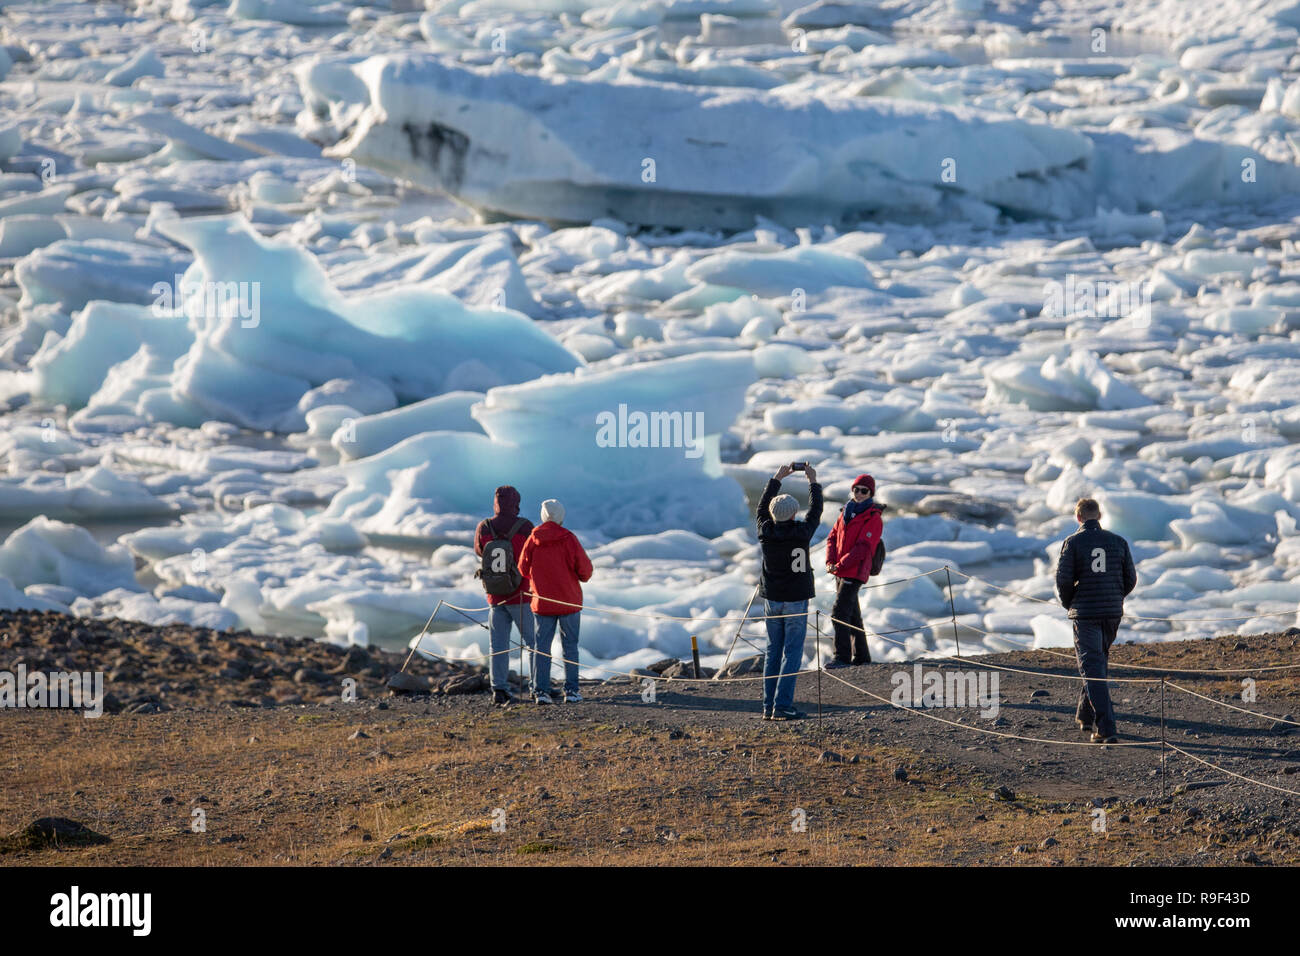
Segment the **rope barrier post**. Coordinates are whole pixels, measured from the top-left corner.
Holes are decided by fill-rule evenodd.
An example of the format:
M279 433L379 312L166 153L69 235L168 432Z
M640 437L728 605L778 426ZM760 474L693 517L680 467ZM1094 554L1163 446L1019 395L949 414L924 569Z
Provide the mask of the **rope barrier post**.
M822 729L822 675L820 651L820 622L821 612L818 608L816 612L815 623L815 638L817 662L818 717L818 726L820 732Z
M1166 757L1167 751L1165 713L1165 688L1167 678L1161 677L1161 684L1161 767L1162 799L1166 798L1167 784L1167 764Z
M756 585L734 636L719 674L726 668L736 643L739 638L744 625L747 621L750 610L757 595L760 587L761 581Z
M691 634L691 645L694 670L694 676L697 680L701 678L701 671L700 658L697 639L697 635Z
M958 629L955 614L955 604L953 594L950 569L946 564L944 568L947 579L952 624L957 653L956 657L961 658L960 645L958 634Z
M534 635L532 647L528 656L528 684L521 687L521 697L527 701L531 696L534 682L534 675L537 641L537 625L536 616L531 612L531 607L527 607L527 611L532 617ZM523 663L521 654L521 684L523 679ZM521 609L521 617L524 612Z
M402 666L399 670L399 673L404 673L406 668L416 651L420 640L430 627L438 612L444 602L440 599L426 624L418 636Z

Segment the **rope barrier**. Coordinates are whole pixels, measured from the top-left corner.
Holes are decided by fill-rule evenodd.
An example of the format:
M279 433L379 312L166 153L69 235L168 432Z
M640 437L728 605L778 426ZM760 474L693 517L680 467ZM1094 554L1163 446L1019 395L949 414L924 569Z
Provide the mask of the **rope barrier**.
M1165 618L1126 614L1125 617L1133 620L1176 623L1212 623L1216 622L1233 623L1253 620L1257 618L1296 616L1298 611L1286 611L1282 612L1261 612L1246 617L1230 618ZM952 572L997 591L1029 601L1056 606L1056 602L1000 587L974 575L952 568Z
M1244 674L1300 668L1300 664L1278 665L1232 669L1188 669L1155 667L1115 662L1112 667L1165 673L1198 674ZM680 621L707 621L718 626L732 624L734 619L694 617L689 618L638 613L592 605L587 605L547 598L540 599L596 613L623 613L643 617ZM1077 675L1063 675L983 662L976 665L988 669L1053 679L1081 682L1100 678L1087 678ZM890 639L884 635L927 630L938 630L944 624L926 624L880 631L865 627L861 628L867 635L906 650L907 645L903 642ZM1019 646L1072 660L1075 656L1048 648L1034 648L1003 635L998 635L968 623L957 621L957 626ZM740 625L773 619L806 617L807 612L776 615L755 615L742 620ZM1105 680L1115 683L1157 683L1159 678L1129 678L1108 676ZM977 663L974 658L934 653L926 655L928 659L953 660L973 664ZM592 665L586 665L591 669L633 678L642 676ZM492 606L481 608L464 608L441 602L446 607L462 612L489 611ZM857 625L848 623L828 615L828 619L833 623L857 629ZM750 641L742 637L750 647L762 653L760 649ZM528 597L538 597L535 593L524 591ZM677 680L693 680L685 678L673 678ZM928 573L935 573L943 568Z
M1300 796L1300 791L1284 788L1236 773L1198 757L1172 744L1167 744L1168 748L1210 768L1220 773L1266 788L1293 795Z
M1172 682L1168 682L1168 686L1183 692L1223 707L1257 717L1295 726L1300 726L1300 721L1290 720L1283 717L1278 717L1248 710L1204 695L1183 687Z
M1162 732L1160 741L1138 741L1110 744L1105 746L1128 748L1149 748L1159 746L1163 755L1166 749L1172 750L1224 775L1272 790L1300 797L1300 791L1288 789L1240 774L1201 758L1167 742L1164 737L1163 696L1163 687L1167 684L1177 690L1219 706L1260 718L1300 726L1300 722L1253 711L1220 701L1163 679L1158 679L1162 686L1162 711L1161 724ZM867 689L857 685L835 673L826 670L825 676L865 696L911 714L974 733L1010 740L1059 746L1097 747L1093 742L1073 741L1034 737L983 728L938 716L917 708L900 705ZM942 659L956 660L990 669L1043 677L1065 678L1084 681L1097 678L1075 677L1071 675L1056 675L983 663L949 655L937 655ZM587 670L595 670L628 678L633 684L639 676L644 680L676 680L683 683L711 683L715 678L664 678L619 671L597 665L590 665ZM825 669L819 666L813 669L801 669L790 674L742 676L728 679L734 682L746 682L758 680L771 680L785 676L796 677L817 672L819 684ZM579 661L570 661L561 654L558 658L548 650L541 650L534 645L528 648L535 660L536 655L541 654L554 661L581 666ZM438 610L437 606L410 650L412 655L418 650L420 642L426 635ZM1155 683L1156 678L1108 678L1107 682L1138 683ZM453 659L427 651L420 652L431 657L451 663L463 662L468 659ZM476 655L481 659L488 660L500 653L510 654L514 648L509 646L502 651ZM522 640L519 645L521 671L520 678L522 682L523 655L526 645ZM873 636L901 646L900 642L892 641L873 632ZM459 611L487 609L465 609L445 605ZM818 625L817 645L820 650L820 630ZM799 615L780 615L775 617L790 617ZM439 607L446 603L440 601Z
M900 710L973 732L1030 742L1070 746L1082 746L1096 749L1097 745L1089 742L1079 741L1066 741L1011 734L978 727L942 718L924 711L899 705L890 700L858 686L842 678L837 674L828 671L827 676L863 694ZM1155 741L1135 741L1135 742L1111 744L1107 746L1138 748L1142 747L1152 747L1160 745Z

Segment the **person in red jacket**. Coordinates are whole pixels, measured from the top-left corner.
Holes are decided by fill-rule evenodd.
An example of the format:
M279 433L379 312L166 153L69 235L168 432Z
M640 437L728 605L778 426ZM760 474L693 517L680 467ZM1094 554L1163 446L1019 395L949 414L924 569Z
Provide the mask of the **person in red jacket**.
M542 524L531 533L521 552L518 569L531 581L532 599L531 606L537 617L537 658L534 663L534 697L537 704L553 704L550 692L551 651L557 622L560 628L565 674L565 703L580 703L578 662L580 613L583 596L581 582L589 581L593 572L592 563L574 534L561 526L566 511L559 501L548 498L541 506Z
M533 668L537 665L534 647L534 618L528 604L529 581L525 573L517 589L511 594L485 594L491 610L489 636L491 658L489 667L495 704L504 705L512 702L508 684L509 672L509 641L512 624L518 629L524 646L533 652ZM519 516L520 494L513 486L499 486L494 493L494 517L483 520L476 529L474 548L476 556L483 557L484 548L494 541L508 538L516 562L533 528L532 522ZM521 670L523 665L521 649Z
M874 502L875 480L870 474L862 474L853 481L851 500L844 506L827 540L826 554L827 570L837 578L836 598L832 611L834 630L834 659L825 666L832 669L869 663L870 657L859 601L859 590L870 577L875 551L883 533L882 508Z

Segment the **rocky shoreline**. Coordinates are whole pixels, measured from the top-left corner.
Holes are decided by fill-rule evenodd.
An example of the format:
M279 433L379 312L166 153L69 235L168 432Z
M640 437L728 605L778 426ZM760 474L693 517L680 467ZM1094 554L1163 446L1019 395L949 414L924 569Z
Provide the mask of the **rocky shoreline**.
M265 707L338 701L349 688L361 699L389 694L388 679L400 670L407 655L374 648L344 647L304 638L255 635L247 630L220 632L179 624L160 626L115 619L83 619L53 612L0 610L0 668L16 673L21 665L29 672L104 672L105 713L152 713L207 706ZM485 667L430 661L416 656L406 666L404 688L431 693L471 693L488 688Z

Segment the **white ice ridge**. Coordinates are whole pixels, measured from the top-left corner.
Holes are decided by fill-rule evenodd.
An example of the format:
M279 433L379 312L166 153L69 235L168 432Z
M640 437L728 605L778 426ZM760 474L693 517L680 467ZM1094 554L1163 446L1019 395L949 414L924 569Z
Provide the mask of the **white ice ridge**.
M311 63L297 72L306 103L324 104L339 96L338 71L346 68L362 81L369 99L351 135L334 151L446 190L472 205L512 215L587 222L602 216L674 226L748 228L759 214L780 222L828 221L852 225L874 213L926 218L987 217L996 207L1039 217L1091 212L1092 183L1082 166L1094 152L1090 139L1078 132L962 108L852 96L810 96L808 90L765 91L700 87L636 80L618 83L592 77L557 77L459 66L432 55L374 56L358 63ZM955 169L955 182L942 182L945 167Z
M566 526L599 529L612 534L637 534L675 527L713 536L746 522L744 494L736 481L722 475L718 441L744 408L746 390L758 377L764 347L754 353L702 354L593 372L545 376L532 382L492 389L471 411L483 431L434 431L416 434L373 456L338 466L348 481L347 488L334 497L326 516L348 521L367 534L417 538L435 537L445 513L476 514L498 485L510 483L521 491L524 513L536 522L540 501L554 496L567 506Z
M506 309L468 307L452 296L421 282L348 297L336 290L315 258L298 244L260 238L240 215L163 220L158 229L193 251L195 260L181 278L157 286L153 305L93 302L74 317L64 338L50 336L31 359L35 397L195 427L212 418L259 430L302 431L306 413L327 399L312 391L326 384L365 414L468 386L477 390L577 368L582 361L522 314ZM358 405L359 396L379 396L375 407Z
M853 86L826 81L815 89L795 83L771 90L662 83L619 72L616 64L580 77L458 65L439 55L413 54L312 60L297 72L304 100L315 113L364 106L347 136L329 151L441 189L478 208L508 215L583 222L610 215L632 222L682 227L745 228L759 215L790 225L822 220L846 228L872 216L916 220L970 219L988 224L1002 211L1019 217L1066 218L1091 214L1101 205L1131 211L1215 201L1258 204L1300 188L1300 169L1271 161L1249 147L1168 129L1126 132L1069 128L963 107L853 94Z

